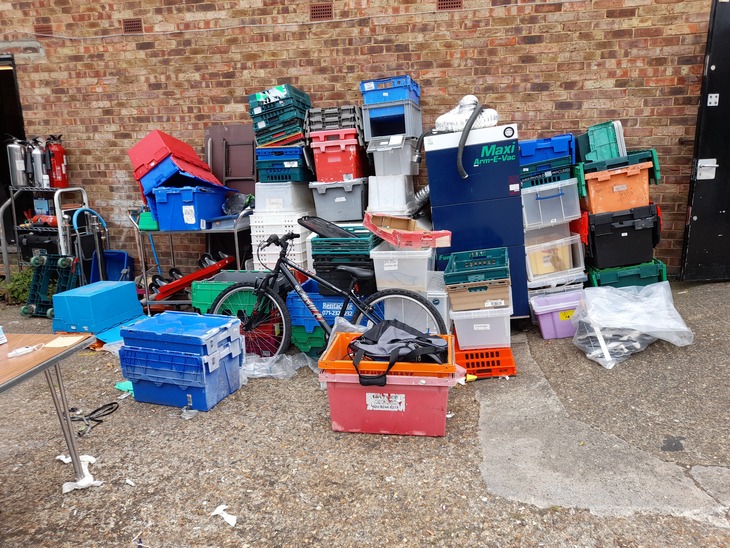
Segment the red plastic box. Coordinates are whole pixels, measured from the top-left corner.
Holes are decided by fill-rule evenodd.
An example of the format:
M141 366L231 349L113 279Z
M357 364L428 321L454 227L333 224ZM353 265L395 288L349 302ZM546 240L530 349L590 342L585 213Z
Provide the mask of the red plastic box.
M159 130L154 130L128 150L128 154L134 169L134 177L138 181L153 168L170 155L210 171L210 167L200 159L198 155L191 146Z
M356 139L344 139L346 140L312 142L311 147L314 153L316 182L340 182L369 176L369 168L366 158L365 150Z
M357 374L334 374L322 372L319 377L319 381L327 384L331 423L334 431L344 432L430 436L445 436L448 390L458 382L454 375L444 378L416 376L388 376L386 386L361 386Z

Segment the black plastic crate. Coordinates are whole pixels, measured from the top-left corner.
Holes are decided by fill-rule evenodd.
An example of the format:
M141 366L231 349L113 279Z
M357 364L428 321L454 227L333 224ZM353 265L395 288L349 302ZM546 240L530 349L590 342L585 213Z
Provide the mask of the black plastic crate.
M346 291L349 287L352 278L349 273L336 270L338 266L352 266L374 271L374 267L372 259L362 260L352 260L339 262L340 257L338 257L338 262L314 259L314 268L318 276L339 288ZM361 295L369 295L373 293L377 290L375 276L369 280L359 282L358 288ZM320 284L319 288L321 295L331 296L336 294Z
M615 212L587 215L587 241L585 257L586 264L594 268L601 269L627 266L650 262L653 257L654 247L659 243L661 235L661 211L657 205L652 205Z

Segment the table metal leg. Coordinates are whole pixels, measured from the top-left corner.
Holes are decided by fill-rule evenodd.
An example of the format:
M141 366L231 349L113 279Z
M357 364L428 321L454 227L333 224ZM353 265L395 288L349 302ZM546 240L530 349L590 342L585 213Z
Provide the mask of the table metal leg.
M68 404L60 370L60 364L56 364L53 368L58 386L58 393L56 390L53 377L51 373L51 368L45 370L46 377L61 426L72 461L77 481L80 481L84 476L84 472L82 467L78 450L76 443L76 437L68 411Z

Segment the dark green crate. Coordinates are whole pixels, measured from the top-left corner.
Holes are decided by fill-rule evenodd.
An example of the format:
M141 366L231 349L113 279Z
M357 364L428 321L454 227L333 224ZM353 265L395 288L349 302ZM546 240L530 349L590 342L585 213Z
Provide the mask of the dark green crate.
M645 286L654 283L667 280L666 267L662 262L655 258L650 262L630 266L613 268L599 269L588 267L587 271L588 277L588 285L593 287L604 286L622 287L631 286Z
M255 132L265 131L270 127L276 127L284 123L295 121L303 127L305 112L303 112L293 108L285 108L265 112L259 115L252 115Z
M282 167L280 168L266 168L258 170L258 182L310 182L313 178L313 174L307 167L287 168Z
M578 151L580 152L580 160L585 161L601 161L619 157L618 138L613 121L597 124L589 127L586 134L583 134L576 137Z
M341 227L349 232L355 234L358 238L326 238L319 236L312 238L312 255L344 255L349 254L368 255L371 250L382 242L382 239L378 237L369 230L361 226L356 226L352 227Z
M268 105L289 99L293 99L299 102L308 105L307 108L311 107L311 101L310 96L306 93L289 84L283 84L258 92L249 95L248 100L251 111L257 107L265 108Z
M507 247L486 249L452 253L444 271L444 280L447 285L509 278L509 269L508 252Z
M547 160L526 164L520 166L520 177L527 177L539 175L543 173L552 171L561 168L570 167L572 164L572 160L571 156L566 156L564 157L552 158Z
M222 291L235 283L235 282L205 280L201 281L193 281L191 288L191 305L201 313L208 313L211 305Z
M560 167L548 172L539 173L534 175L522 177L520 179L520 184L521 188L529 188L550 183L564 181L573 178L572 166L569 165Z

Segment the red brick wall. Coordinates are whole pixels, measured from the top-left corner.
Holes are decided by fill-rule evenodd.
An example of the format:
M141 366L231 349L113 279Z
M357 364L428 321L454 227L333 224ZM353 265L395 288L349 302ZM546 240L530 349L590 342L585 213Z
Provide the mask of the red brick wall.
M126 150L152 129L160 129L192 144L202 155L204 127L212 123L249 121L246 95L287 81L310 94L315 106L361 103L360 80L408 73L421 84L424 128L431 127L436 117L454 106L463 95L473 93L486 105L497 109L504 122L517 122L521 138L547 137L564 132L583 133L589 125L610 120L622 121L628 148L656 148L661 162L662 184L650 190L664 212L664 238L656 255L668 264L670 275L678 274L694 133L710 4L705 0L602 0L547 3L503 0L464 0L464 11L437 11L434 2L370 0L334 1L334 17L343 21L310 23L308 1L263 0L248 2L189 0L153 0L96 4L78 0L27 2L0 0L0 52L14 53L27 136L62 133L70 156L70 179L88 191L92 205L110 223L113 248L136 252L133 235L125 211L141 203ZM144 35L122 35L122 18L143 19ZM200 246L187 240L177 247L182 263L199 255ZM52 24L54 38L33 36L35 24Z

